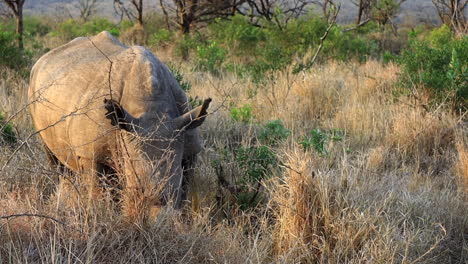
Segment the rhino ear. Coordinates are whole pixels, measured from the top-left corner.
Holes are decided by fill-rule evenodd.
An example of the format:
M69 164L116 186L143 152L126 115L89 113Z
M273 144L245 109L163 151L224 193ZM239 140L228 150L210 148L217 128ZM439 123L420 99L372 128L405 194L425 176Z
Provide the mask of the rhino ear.
M212 99L208 98L209 99L205 99L202 105L188 112L181 116L174 119L173 122L175 126L176 129L193 129L201 125L205 119L207 115L207 110Z
M111 120L112 125L129 132L134 132L134 129L132 125L134 123L135 119L126 111L122 107L119 103L113 100L104 99L104 106L107 111L105 117L106 115L106 118Z

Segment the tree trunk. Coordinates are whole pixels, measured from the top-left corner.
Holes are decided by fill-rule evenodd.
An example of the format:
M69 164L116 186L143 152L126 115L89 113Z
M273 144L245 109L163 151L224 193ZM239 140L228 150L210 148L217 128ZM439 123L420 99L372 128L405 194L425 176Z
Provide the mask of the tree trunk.
M363 12L363 0L359 0L358 14L357 16L356 25L359 25L361 23Z
M20 5L18 7L18 12L16 15L17 29L16 27L17 38L17 42L19 49L23 49L24 48L23 43L23 15L22 10L23 12L23 7L24 6Z
M138 24L141 26L143 26L143 0L139 0L139 9L137 10L138 12Z
M182 19L180 27L180 30L182 34L187 35L190 33L191 26L191 22L189 16L185 15L182 15Z

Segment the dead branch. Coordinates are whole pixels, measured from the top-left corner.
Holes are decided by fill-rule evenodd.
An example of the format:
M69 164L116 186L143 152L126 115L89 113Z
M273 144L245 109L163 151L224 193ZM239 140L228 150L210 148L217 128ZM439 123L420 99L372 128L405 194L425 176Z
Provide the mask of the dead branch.
M319 45L314 55L311 60L304 64L305 63L299 63L295 68L293 72L296 73L303 72L309 70L314 64L323 47L323 44L329 33L332 27L335 25L337 17L340 11L341 5L337 5L339 6L336 6L335 11L327 28L325 32L320 39Z
M9 219L21 217L37 217L51 220L55 222L65 226L67 224L53 217L45 215L39 214L25 213L21 213L23 214L15 214L3 216L0 216L0 219L9 221Z

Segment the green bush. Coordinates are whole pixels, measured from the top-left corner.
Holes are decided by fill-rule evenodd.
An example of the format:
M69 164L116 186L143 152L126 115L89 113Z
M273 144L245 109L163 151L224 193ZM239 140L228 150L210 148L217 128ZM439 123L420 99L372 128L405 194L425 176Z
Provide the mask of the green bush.
M17 47L16 40L16 34L11 32L0 30L0 65L2 65L15 70L23 70L29 65L31 61L32 55L29 51L25 50L21 50Z
M175 42L174 43L174 47L173 51L174 55L183 59L186 60L189 58L191 51L195 49L199 45L200 41L198 40L196 36L188 36L184 35L181 37L176 38Z
M198 70L209 72L213 74L218 75L222 72L223 64L226 58L227 51L222 48L215 42L212 42L207 45L202 45L197 47L196 52L196 59L195 64L196 64L195 68Z
M321 155L328 155L327 145L329 141L339 141L343 140L344 134L343 130L335 129L328 131L319 129L315 129L310 132L310 136L306 137L298 143L306 150L310 150L312 147L316 151Z
M154 33L149 36L148 43L149 45L162 46L166 46L170 44L173 40L174 36L174 32L163 28L158 30Z
M248 104L243 105L245 106L239 107L235 107L231 108L230 112L230 116L233 121L247 123L251 122L253 118L252 109L252 107Z
M43 22L44 20L40 18L36 17L24 17L24 30L25 34L27 34L33 37L37 37L44 36L50 32L51 31L51 27Z
M82 24L75 20L69 19L59 24L55 30L50 33L53 36L59 37L66 41L82 36L92 36L97 34L103 31L108 31L115 36L120 36L120 30L118 26L106 19L102 18L97 18L86 22Z
M170 63L169 62L168 66L170 70L174 76L179 85L182 89L184 92L188 92L192 87L191 83L185 80L183 75L180 71L174 64Z
M287 138L291 135L291 132L287 129L284 126L281 120L272 120L274 121L270 121L265 124L263 130L260 132L259 137L260 141L268 145L274 145L283 140Z
M266 146L260 146L256 147L241 147L236 150L236 162L244 173L244 176L240 178L236 185L239 187L240 191L236 196L240 209L244 210L255 206L259 201L260 182L267 177L272 175L272 171L279 168L276 154ZM256 188L252 186L256 184Z
M292 64L294 57L308 57L315 52L328 25L324 19L311 15L289 21L284 28L280 28L275 24L262 20L262 27L253 26L247 17L238 15L229 20L218 20L210 25L208 33L211 39L227 52L225 68L241 76L249 76L257 83L261 83L265 80L275 78L277 72L285 69ZM338 26L333 27L324 43L319 59L322 62L326 57L344 61L352 59L363 61L372 56L378 55L379 50L378 43L364 35L375 30L375 24L371 24L361 31L343 32L342 28ZM303 69L304 65L299 65L295 71Z
M256 47L258 43L265 40L265 32L260 27L256 27L251 24L245 16L237 15L228 20L217 19L216 22L211 24L209 28L212 35L211 37L217 42L224 46L228 50L236 52L236 54L241 56L256 55Z
M398 60L402 67L401 81L404 87L410 88L414 85L428 89L434 94L434 102L436 103L447 99L451 102L455 108L467 109L468 105L468 37L464 36L459 38L455 38L446 25L434 30L426 37L422 39L413 38L410 43L408 49L404 51Z
M3 141L7 143L16 143L17 140L16 135L13 130L13 128L11 124L10 123L6 123L3 116L1 110L0 112L0 141Z

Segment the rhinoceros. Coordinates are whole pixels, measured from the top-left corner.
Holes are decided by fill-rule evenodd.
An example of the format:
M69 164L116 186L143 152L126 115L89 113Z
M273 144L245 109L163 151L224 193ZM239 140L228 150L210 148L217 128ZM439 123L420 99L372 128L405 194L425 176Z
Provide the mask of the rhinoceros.
M205 119L211 99L206 99L201 106L192 110L185 94L169 69L149 50L140 46L127 47L107 32L103 32L93 37L81 37L52 50L40 58L32 68L28 97L30 102L30 110L34 126L39 133L51 160L58 162L81 176L86 176L98 191L103 184L99 179L108 175L112 175L117 178L118 185L124 195L122 199L133 200L138 196L147 204L161 206L172 200L172 206L179 207L184 196L184 170L189 168L202 148L197 129Z

